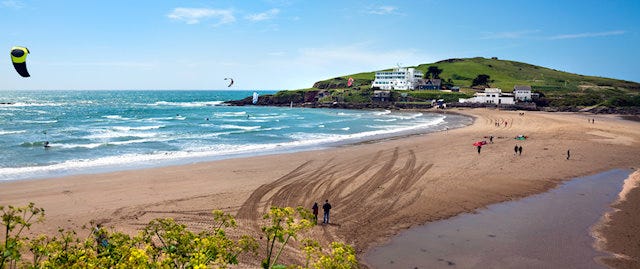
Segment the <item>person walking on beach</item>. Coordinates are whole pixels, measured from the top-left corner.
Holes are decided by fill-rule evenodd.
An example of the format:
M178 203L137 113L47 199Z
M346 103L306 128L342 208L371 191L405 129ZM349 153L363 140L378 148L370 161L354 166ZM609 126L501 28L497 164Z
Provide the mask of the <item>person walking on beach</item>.
M330 213L330 209L332 208L331 204L326 199L325 203L322 208L323 208L324 213L323 220L323 224L329 224Z
M518 145L516 144L514 148L514 156L518 154Z
M312 205L312 209L314 217L315 224L317 224L318 218L318 214L319 208L317 202L314 202L313 207Z
M492 134L490 137L490 143L493 143L493 139L494 137Z
M482 153L481 152L481 147L483 146L479 145L478 144L477 149L478 154Z
M570 149L567 150L567 155L566 159L569 160L570 158Z
M518 149L519 156L520 155L522 154L522 150L523 150L522 146L519 146Z

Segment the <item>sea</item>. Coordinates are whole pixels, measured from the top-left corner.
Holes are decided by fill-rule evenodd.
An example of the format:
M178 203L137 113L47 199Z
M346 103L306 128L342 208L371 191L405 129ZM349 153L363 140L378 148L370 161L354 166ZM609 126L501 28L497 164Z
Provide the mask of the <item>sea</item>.
M471 124L472 119L461 115L410 111L327 109L315 108L254 106L227 106L224 101L243 99L256 92L260 95L272 94L277 91L231 90L135 90L65 91L61 90L33 91L0 91L0 180L21 180L144 168L259 155L321 149L366 141L433 132L462 127Z

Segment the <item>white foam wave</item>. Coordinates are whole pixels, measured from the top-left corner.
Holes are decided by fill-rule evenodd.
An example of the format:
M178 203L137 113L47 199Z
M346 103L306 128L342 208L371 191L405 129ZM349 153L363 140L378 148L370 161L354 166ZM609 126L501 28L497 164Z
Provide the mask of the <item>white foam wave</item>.
M260 129L262 127L260 126L248 126L230 125L227 124L223 125L219 125L220 128L227 129L239 129L247 131L252 130Z
M123 117L120 115L104 115L106 116L102 116L102 118L112 119L116 119L120 120L129 119L124 117Z
M147 104L150 106L168 106L189 107L193 107L212 106L216 106L220 105L224 102L222 101L216 101L196 102L174 102L161 101L151 104Z
M67 105L66 103L48 102L43 103L31 102L14 102L16 103L8 104L2 104L3 106L22 107L36 107L55 106L62 106Z
M140 130L148 130L159 129L163 127L165 127L165 125L156 125L152 126L139 126L135 127L125 126L115 126L111 128L117 131L123 131Z
M0 131L0 135L15 134L24 133L27 131L23 130L19 130L21 131Z
M389 110L383 110L385 111L377 112L372 113L377 116L386 115L391 114L391 111Z
M419 117L423 116L423 113L415 113L413 114L402 114L404 115L394 114L388 115L388 117L399 119L407 120L410 119L415 119Z
M247 113L243 111L239 112L218 112L214 113L214 116L219 117L229 117L246 116L247 114Z
M145 138L156 137L161 133L153 132L142 132L120 131L114 131L102 129L98 130L92 130L93 133L82 138L89 139L111 139L123 137L138 137Z
M66 144L50 143L49 146L53 148L63 148L67 149L76 148L84 148L91 149L99 147L105 145L104 143L100 143L82 144Z
M374 121L379 122L391 122L399 120L395 118L391 118L393 119L374 119Z
M28 123L43 124L52 123L56 123L59 121L57 120L18 120L20 121L15 121L13 122L24 123Z

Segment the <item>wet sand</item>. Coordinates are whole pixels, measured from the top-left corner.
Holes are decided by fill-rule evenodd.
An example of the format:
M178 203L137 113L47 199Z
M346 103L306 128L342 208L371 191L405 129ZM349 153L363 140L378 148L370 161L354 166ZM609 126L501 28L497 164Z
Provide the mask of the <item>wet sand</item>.
M373 249L364 255L365 262L373 268L462 268L573 268L577 269L598 268L606 268L595 261L596 257L606 254L596 251L592 246L594 239L590 234L591 227L608 211L622 188L623 182L631 172L627 170L614 170L571 180L548 192L513 201L492 205L475 213L466 213L450 219L434 222L405 231L396 237L388 244Z
M31 201L46 209L46 224L32 226L32 232L54 234L59 227L79 230L91 220L120 231L134 233L153 218L172 217L195 230L211 228L211 211L216 208L236 214L241 228L233 233L260 236L261 215L271 206L308 206L327 199L333 204L331 225L315 227L309 234L325 245L332 241L342 241L354 245L359 254L373 246L384 243L392 236L410 227L447 218L500 202L517 199L548 190L564 180L619 168L632 168L640 165L640 122L622 120L615 116L568 113L527 112L521 117L517 111L503 111L488 109L449 109L476 118L471 126L453 130L321 150L207 162L185 165L48 179L7 182L0 183L0 204L23 205ZM484 146L480 155L472 143L494 135L494 143ZM514 156L513 148L516 144L524 146L522 156ZM513 140L520 133L530 138L523 141ZM293 253L284 259L301 259ZM566 159L566 150L571 148L571 159ZM595 124L587 121L595 117Z
M614 210L603 217L599 226L595 228L594 234L598 240L595 245L599 250L607 252L607 255L600 257L601 262L613 268L622 268L627 269L640 268L640 187L640 171L636 171L631 177L626 180L618 201L613 206Z

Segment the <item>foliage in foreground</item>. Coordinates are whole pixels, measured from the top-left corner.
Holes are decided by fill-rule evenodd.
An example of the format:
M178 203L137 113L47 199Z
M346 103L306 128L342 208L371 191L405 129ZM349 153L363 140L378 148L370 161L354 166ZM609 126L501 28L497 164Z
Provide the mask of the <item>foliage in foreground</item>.
M195 233L170 218L153 220L137 235L132 237L121 232L111 232L97 225L88 237L80 238L75 231L66 231L61 228L56 236L42 235L31 238L23 236L23 232L34 224L44 222L44 210L31 203L25 207L1 206L3 230L0 234L0 269L9 268L223 268L239 263L238 256L243 253L254 253L254 258L259 248L259 242L250 236L242 236L238 239L230 239L224 229L237 227L235 219L231 215L218 210L213 211L213 226L211 230ZM266 254L262 262L263 268L357 268L358 265L353 247L342 243L333 242L329 252L323 252L318 242L311 239L303 239L300 244L306 259L304 265L285 265L277 263L285 248L286 244L314 226L311 213L304 208L272 207L264 217L268 222L262 229L266 239Z

